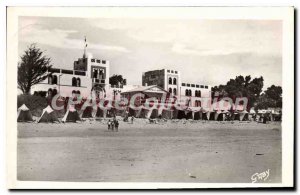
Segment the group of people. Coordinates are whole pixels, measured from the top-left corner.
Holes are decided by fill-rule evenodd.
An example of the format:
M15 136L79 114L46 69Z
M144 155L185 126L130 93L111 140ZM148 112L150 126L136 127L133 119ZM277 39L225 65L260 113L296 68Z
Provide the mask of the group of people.
M119 125L119 123L117 119L116 118L115 116L113 119L114 120L109 120L108 123L108 130L110 130L114 131L114 130L118 131Z

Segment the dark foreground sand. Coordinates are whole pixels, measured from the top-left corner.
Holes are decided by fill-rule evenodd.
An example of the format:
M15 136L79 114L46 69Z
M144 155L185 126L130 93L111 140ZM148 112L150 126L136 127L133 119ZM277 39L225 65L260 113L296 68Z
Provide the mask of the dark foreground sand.
M266 182L281 182L281 123L262 124L239 122L204 122L200 121L196 122L183 121L175 122L168 121L162 124L147 124L146 120L141 119L135 121L134 125L120 122L120 132L109 132L104 122L94 121L87 121L79 123L53 124L18 123L18 154L17 171L19 180L46 181L91 181L114 182L208 182L251 182L251 176L255 173L259 173L270 169L270 176Z

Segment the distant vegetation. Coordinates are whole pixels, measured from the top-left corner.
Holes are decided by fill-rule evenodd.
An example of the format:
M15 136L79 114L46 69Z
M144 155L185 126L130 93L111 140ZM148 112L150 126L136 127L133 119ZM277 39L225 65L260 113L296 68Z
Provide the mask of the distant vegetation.
M212 88L212 95L221 97L219 98L225 97L229 97L233 99L240 97L247 97L248 99L249 108L255 107L255 109L280 108L282 107L282 90L281 86L277 86L273 85L263 92L262 93L262 89L264 85L264 81L263 77L256 78L252 79L250 75L246 76L247 77L242 76L238 76L234 79L230 79L225 85L216 86Z
M46 79L50 73L47 73L47 71L52 65L50 64L51 60L50 58L46 57L43 53L35 44L31 44L21 57L21 60L18 65L18 78L17 80L18 84L18 88L25 94L30 94L30 91L32 86L37 84Z

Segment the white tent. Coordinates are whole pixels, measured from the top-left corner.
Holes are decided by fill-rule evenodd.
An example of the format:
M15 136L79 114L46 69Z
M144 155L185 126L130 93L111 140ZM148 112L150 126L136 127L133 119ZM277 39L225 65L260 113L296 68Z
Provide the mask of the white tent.
M245 109L244 111L239 112L240 121L244 121L243 120L248 113Z
M33 121L31 113L28 107L24 104L18 108L17 119L18 122L20 122Z
M57 121L58 122L57 114L56 113L50 106L49 104L45 109L44 108L41 116L38 120L37 122L39 123L40 122L53 122Z
M75 106L69 106L69 107L62 120L62 122L76 122L77 120L81 120L80 119L79 115L77 111L74 107Z

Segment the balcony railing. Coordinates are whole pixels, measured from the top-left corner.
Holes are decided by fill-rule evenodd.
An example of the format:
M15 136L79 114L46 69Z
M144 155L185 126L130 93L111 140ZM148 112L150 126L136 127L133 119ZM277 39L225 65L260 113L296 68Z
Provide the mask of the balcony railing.
M93 83L104 84L105 84L105 79L101 79L93 78Z

